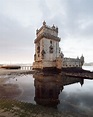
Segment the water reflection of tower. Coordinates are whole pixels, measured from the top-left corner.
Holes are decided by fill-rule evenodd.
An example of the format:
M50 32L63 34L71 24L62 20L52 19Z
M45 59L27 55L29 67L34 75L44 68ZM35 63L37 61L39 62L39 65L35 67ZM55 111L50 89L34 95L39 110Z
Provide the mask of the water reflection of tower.
M39 74L32 76L36 79L34 81L35 91L35 95L34 100L35 100L37 104L47 106L58 107L56 106L60 103L59 96L59 95L64 88L64 86L69 85L76 83L80 83L81 85L81 87L84 83L84 79L78 78L68 77L64 76L64 77L59 75L55 75L47 76Z
M63 85L61 81L61 79L56 76L48 76L38 75L34 75L35 81L34 79L35 93L35 98L33 99L37 102L35 103L46 106L51 106L56 107L57 106L59 102L59 98L60 90L63 90Z

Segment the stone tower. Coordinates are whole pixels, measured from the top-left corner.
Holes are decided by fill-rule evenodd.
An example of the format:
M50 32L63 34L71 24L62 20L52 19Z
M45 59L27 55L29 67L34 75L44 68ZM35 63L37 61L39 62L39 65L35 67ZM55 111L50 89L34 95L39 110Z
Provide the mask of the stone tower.
M59 45L60 40L61 40L58 36L58 28L53 25L52 27L47 26L45 21L44 20L42 27L38 30L37 28L36 33L36 38L34 42L35 44L35 53L34 58L33 69L51 69L55 68L60 69L62 68L62 59L63 61L62 56L63 58Z

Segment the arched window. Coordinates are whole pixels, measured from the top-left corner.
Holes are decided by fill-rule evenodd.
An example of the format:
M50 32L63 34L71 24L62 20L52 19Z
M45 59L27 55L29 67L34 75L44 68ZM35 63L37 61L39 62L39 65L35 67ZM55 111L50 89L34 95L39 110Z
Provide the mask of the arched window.
M40 53L40 46L38 46L37 49L37 53Z
M50 39L50 43L52 46L52 41Z
M53 53L53 47L54 46L50 45L49 50L50 53Z
M42 50L41 55L42 55L42 59L44 59L44 56L45 52L46 51Z

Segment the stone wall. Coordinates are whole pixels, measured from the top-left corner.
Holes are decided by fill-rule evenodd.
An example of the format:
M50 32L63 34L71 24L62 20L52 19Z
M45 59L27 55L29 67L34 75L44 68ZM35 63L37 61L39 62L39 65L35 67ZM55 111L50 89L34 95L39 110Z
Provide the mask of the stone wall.
M79 58L74 59L76 58L64 58L63 61L63 68L68 67L82 67L82 66L84 62L84 60L82 64L82 60Z
M53 67L54 69L56 66L56 62L46 61L42 61L40 62L34 62L33 65L33 69L38 69L49 68Z

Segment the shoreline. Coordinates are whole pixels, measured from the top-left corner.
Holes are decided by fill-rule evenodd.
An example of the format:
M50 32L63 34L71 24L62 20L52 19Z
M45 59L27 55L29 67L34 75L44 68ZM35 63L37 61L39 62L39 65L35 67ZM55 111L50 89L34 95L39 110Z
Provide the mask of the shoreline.
M0 69L0 75L6 75L19 74L29 74L27 73L33 74L35 72L32 70L18 70L20 69L16 70L12 69L11 70L7 69Z
M74 77L80 78L89 79L93 79L93 72L91 71L78 68L64 68L66 69L61 69L63 70L59 73L53 70L54 71L44 70L46 71L38 70L21 70L17 69L19 70L9 69L11 70L7 69L0 69L0 76L7 75L18 75L25 74L23 75L28 74L37 74L48 75L52 75L56 74L61 75L72 77L76 78Z

